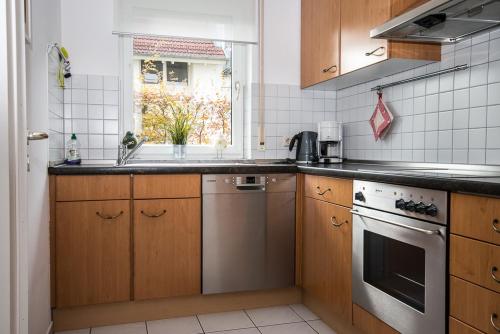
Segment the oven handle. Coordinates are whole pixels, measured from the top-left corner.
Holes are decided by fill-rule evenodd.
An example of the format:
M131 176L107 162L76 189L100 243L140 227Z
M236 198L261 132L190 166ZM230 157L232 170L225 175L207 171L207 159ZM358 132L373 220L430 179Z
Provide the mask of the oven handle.
M351 213L358 216L376 220L382 222L392 225L404 228L423 233L429 235L440 235L441 232L438 230L431 230L423 229L398 223L393 221L384 220L371 215L369 215L365 214L353 209L354 210L350 210Z

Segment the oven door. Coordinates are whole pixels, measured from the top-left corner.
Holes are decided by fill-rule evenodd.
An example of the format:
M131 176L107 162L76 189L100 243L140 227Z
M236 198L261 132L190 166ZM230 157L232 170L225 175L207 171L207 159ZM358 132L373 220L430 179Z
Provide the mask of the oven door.
M376 210L360 207L355 205L353 209L353 302L365 309L401 333L410 334L445 334L446 318L445 312L446 296L446 227Z

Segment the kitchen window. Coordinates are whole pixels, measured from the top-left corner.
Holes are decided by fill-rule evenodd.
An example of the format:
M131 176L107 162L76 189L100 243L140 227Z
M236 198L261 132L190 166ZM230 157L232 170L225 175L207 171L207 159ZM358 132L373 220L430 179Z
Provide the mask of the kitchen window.
M123 113L123 131L130 130L148 140L139 153L140 157L155 158L168 158L172 151L168 148L171 144L166 127L171 113L170 106L179 107L188 112L192 127L188 141L188 158L213 158L217 155L213 143L222 135L229 146L223 152L224 157L243 158L244 135L250 136L250 131L244 131L244 108L251 109L251 101L243 96L252 96L250 88L254 71L257 40L257 0L243 0L236 3L231 0L214 0L209 2L198 0L174 1L126 0L115 2L114 31L119 37L122 58L121 65Z

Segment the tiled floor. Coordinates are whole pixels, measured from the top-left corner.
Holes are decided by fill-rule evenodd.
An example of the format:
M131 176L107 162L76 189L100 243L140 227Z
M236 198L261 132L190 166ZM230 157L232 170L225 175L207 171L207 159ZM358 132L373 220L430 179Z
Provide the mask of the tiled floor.
M204 314L193 316L135 323L122 325L101 327L74 331L59 332L56 334L199 334L204 333L221 334L335 334L335 332L331 329L314 314L302 304L245 310L220 313Z

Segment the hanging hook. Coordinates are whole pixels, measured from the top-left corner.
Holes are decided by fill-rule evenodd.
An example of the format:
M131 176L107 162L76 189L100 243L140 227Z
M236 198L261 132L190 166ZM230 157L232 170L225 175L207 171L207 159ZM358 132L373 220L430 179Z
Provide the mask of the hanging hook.
M379 98L382 98L383 93L382 88L378 87L380 88L377 88L377 94Z

